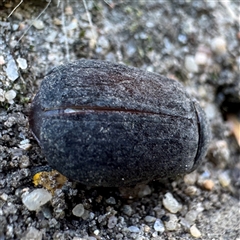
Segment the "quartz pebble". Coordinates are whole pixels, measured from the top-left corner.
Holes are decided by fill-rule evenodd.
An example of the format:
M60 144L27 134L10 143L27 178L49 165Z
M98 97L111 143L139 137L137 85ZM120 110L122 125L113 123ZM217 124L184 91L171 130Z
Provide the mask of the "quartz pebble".
M114 197L108 197L110 198L106 199L106 203L108 204L115 205L116 203L116 201Z
M84 211L84 207L83 204L77 204L72 210L73 215L74 215L78 217L82 217L82 214L83 216L85 209Z
M122 209L122 212L128 216L131 216L133 214L133 210L131 206L129 205L124 205Z
M32 193L27 193L22 196L22 201L25 206L31 211L35 211L41 209L39 208L48 202L52 199L52 196L47 190L43 189L37 189L31 192Z
M207 52L199 50L199 51L196 52L195 57L195 61L197 65L199 65L203 66L207 65L208 61L209 61L209 57L207 53Z
M100 232L97 228L95 231L94 229L94 234L97 235L99 235Z
M18 70L16 63L14 59L10 59L7 64L6 73L8 78L12 81L14 81L19 77Z
M135 226L131 226L127 228L129 229L128 230L133 233L137 233L141 230L137 227Z
M36 29L41 30L45 27L45 26L42 20L34 20L33 25Z
M24 150L28 150L32 147L31 146L29 139L25 139L21 141L19 145L20 148Z
M213 39L211 45L211 47L212 51L216 53L217 54L221 55L225 53L226 53L227 49L227 45L226 40L222 37L217 37Z
M85 209L83 215L80 217L84 220L87 220L89 218L90 212L89 211Z
M198 212L194 210L190 210L190 211L186 213L185 218L190 224L193 224L195 221L198 215Z
M190 233L193 237L197 238L201 237L201 233L195 225L194 225L190 227Z
M19 68L23 69L23 70L27 69L27 63L26 59L22 58L18 58L17 61Z
M182 205L175 199L171 193L167 193L164 195L163 202L164 207L172 213L176 213L182 209Z
M184 218L180 217L180 224L186 229L190 229L190 223Z
M173 231L177 229L178 225L178 219L176 215L172 214L167 214L168 219L169 218L166 222L165 220L164 223L166 230L171 231Z
M223 171L225 172L220 173L218 177L220 183L222 187L227 187L229 186L231 182L231 177L230 179L229 172L227 171Z
M6 92L5 95L6 100L11 104L15 102L13 100L16 96L16 91L14 90L10 90Z
M110 229L115 227L115 226L117 223L117 217L113 216L111 216L110 218L109 216L108 223L108 228L110 228Z
M0 197L3 201L7 201L8 197L9 196L5 193L2 193L0 196Z
M157 233L156 231L152 233L152 237L155 239L158 235L158 231Z
M189 55L185 57L185 67L189 72L193 73L198 72L198 66L196 62L194 57Z
M160 219L156 219L156 220L153 227L154 227L154 230L158 232L164 232L165 230L164 224L163 223Z
M26 235L25 236L20 239L22 240L42 240L42 232L33 227L30 227L27 231Z

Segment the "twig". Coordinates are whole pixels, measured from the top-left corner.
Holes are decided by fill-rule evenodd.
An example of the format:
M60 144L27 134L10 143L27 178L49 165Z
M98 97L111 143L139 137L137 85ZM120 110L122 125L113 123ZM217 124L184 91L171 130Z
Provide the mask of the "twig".
M14 8L8 16L7 18L9 18L18 7L22 4L23 0L21 0L18 5Z

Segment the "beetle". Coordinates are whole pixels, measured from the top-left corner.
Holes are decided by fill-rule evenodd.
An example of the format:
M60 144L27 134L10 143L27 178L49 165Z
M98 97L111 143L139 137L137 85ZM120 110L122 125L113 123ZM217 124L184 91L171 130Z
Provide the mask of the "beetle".
M56 67L47 74L43 80L39 90L32 103L30 118L30 127L51 167L71 179L90 186L118 187L135 185L139 183L146 183L152 180L176 176L188 173L196 169L205 155L210 141L210 132L209 125L204 112L197 101L192 99L186 92L182 84L176 81L152 72L148 72L121 64L104 61L82 59L77 61Z

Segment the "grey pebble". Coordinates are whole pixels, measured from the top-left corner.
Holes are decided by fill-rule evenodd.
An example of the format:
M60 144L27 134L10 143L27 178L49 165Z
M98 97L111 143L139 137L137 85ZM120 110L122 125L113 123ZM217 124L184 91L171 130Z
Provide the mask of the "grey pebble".
M128 216L130 217L133 213L133 210L131 206L129 205L124 205L122 209L122 212Z
M151 216L147 216L144 218L145 222L150 223L155 221L156 219L156 217Z
M83 204L77 204L72 210L73 215L77 216L78 217L82 217L82 216L84 213L84 208Z
M115 205L116 203L116 201L114 197L108 197L110 198L106 199L106 203L111 205Z
M141 230L137 227L135 226L131 226L127 228L129 229L128 230L133 233L137 233Z
M117 223L117 217L114 216L110 216L108 220L108 228L111 228L109 229L114 228Z

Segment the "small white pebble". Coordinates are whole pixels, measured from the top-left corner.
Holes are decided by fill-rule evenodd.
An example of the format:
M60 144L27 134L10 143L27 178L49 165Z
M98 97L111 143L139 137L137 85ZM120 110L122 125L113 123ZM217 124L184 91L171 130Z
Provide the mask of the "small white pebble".
M164 232L165 230L164 224L163 223L160 219L156 219L155 223L154 224L154 230L158 232Z
M201 233L195 225L194 225L190 227L190 233L193 237L197 238L201 237Z
M175 199L171 193L167 193L164 195L163 202L164 207L172 213L176 213L182 209L182 205Z
M219 181L223 188L224 187L228 187L230 185L231 181L231 179L229 175L228 171L223 171L225 172L220 173L218 177Z
M16 91L12 89L10 90L5 93L5 97L10 104L13 104L15 102L13 100L16 96Z
M204 66L208 64L210 62L211 52L209 48L203 45L200 45L197 50L196 54L195 55L195 61L197 64L198 65Z
M14 59L10 59L7 64L6 73L7 77L12 81L14 81L19 77L18 70L16 63Z
M188 71L193 73L198 72L198 66L196 62L195 63L195 58L193 56L187 55L185 58L185 67Z
M93 231L95 232L94 233L96 236L99 235L100 231L97 229Z
M169 220L164 222L164 223L166 230L171 231L173 231L177 229L178 225L178 219L176 215L172 214L167 214L167 215L169 218Z
M202 52L200 52L200 51L196 53L195 56L195 61L197 64L198 65L203 65L203 66L207 64L209 57L207 54L208 53Z
M31 192L32 193L27 193L23 194L22 199L23 204L31 211L35 211L41 209L39 208L48 202L52 199L52 196L47 190L43 189L37 189Z
M42 240L43 236L42 237L43 233L42 232L35 228L34 227L30 227L27 231L24 237L21 238L21 240Z
M152 235L153 239L154 238L158 237L158 232L153 232Z
M33 146L29 143L26 144L21 144L18 146L22 149L27 151L28 150Z
M8 197L9 196L5 193L4 193L0 195L0 197L3 201L7 201Z
M23 69L23 70L27 69L27 63L26 59L22 58L18 58L17 61L19 68Z
M27 150L29 150L30 149L32 145L30 143L29 139L26 139L22 140L18 146L22 149Z
M212 50L216 53L220 55L226 53L227 49L227 47L226 49L227 45L226 40L222 37L217 37L213 39L211 45Z
M34 20L33 25L36 29L41 30L45 27L45 26L42 20Z
M72 210L73 215L78 217L82 217L84 213L85 210L83 204L77 204Z
M180 217L180 224L186 229L190 229L190 223L184 218Z

